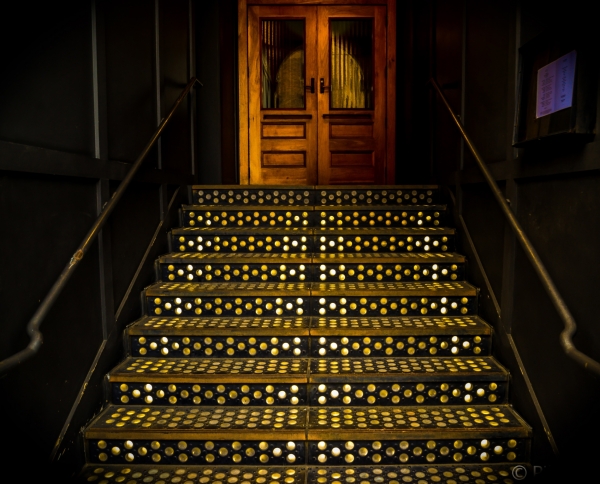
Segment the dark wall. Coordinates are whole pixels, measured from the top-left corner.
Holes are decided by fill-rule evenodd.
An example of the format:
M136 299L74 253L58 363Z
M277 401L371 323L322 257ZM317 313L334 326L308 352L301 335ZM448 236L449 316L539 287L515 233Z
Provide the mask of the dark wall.
M100 0L77 2L15 3L3 12L0 45L4 69L0 81L0 245L0 304L4 309L1 321L0 360L18 351L28 343L25 326L98 215L189 80L195 74L194 5L190 0ZM166 235L186 191L178 188L197 180L195 99L193 94L177 111L171 123L104 228L43 323L44 344L37 355L0 379L1 408L6 420L3 433L11 438L10 464L27 470L31 482L37 472L56 472L64 477L79 470L84 453L79 431L103 405L102 377L122 356L122 329L141 315L140 291L154 280L153 261L167 250Z
M563 142L549 146L544 140L517 150L512 145L516 101L519 47L541 33L566 25L588 34L585 40L592 48L600 43L595 26L587 20L582 2L571 2L567 8L555 10L544 8L544 3L536 0L479 2L474 0L452 2L434 1L428 2L433 12L413 21L423 23L428 17L432 49L423 52L455 111L459 115L535 247L580 327L574 339L577 348L600 361L600 328L597 323L594 293L599 284L597 247L600 243L600 231L595 210L600 204L600 139L582 145ZM585 476L596 447L583 445L587 435L597 435L600 423L592 417L600 397L600 379L566 356L558 341L563 324L503 216L468 151L461 146L457 131L448 131L450 118L439 105L430 106L424 99L419 108L429 113L434 177L450 186L462 239L462 250L469 256L471 280L481 288L481 312L496 330L495 355L510 369L512 376L511 402L534 428L534 464L552 468L540 474L555 483L560 472L570 479Z
M237 73L237 0L202 0L202 8L196 9L197 73L204 87L198 92L198 110L200 117L198 124L198 133L202 141L199 147L198 157L200 166L199 181L205 184L239 184L238 169L239 164L238 151L237 94L238 90Z

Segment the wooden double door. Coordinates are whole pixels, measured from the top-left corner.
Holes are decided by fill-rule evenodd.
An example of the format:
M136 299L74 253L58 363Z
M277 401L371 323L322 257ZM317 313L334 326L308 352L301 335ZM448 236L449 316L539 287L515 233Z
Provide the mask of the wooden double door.
M248 128L249 184L282 184L305 185L394 183L389 180L387 122L388 86L386 5L330 5L306 6L250 5L247 10Z

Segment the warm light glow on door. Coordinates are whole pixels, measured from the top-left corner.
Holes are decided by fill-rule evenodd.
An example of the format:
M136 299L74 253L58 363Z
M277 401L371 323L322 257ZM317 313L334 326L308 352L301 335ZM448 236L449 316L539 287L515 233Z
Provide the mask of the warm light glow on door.
M330 105L331 109L373 109L373 24L372 19L349 20L345 19L339 20L330 20L331 80L331 88Z
M262 109L303 109L305 105L305 20L276 20L270 19L261 21L262 43L261 47L262 79Z

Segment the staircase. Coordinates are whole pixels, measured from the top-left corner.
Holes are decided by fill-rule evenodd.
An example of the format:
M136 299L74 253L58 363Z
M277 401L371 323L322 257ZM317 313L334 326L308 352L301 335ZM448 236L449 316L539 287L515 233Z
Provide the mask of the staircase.
M158 281L144 291L145 316L126 328L127 357L107 376L108 406L84 429L87 463L80 476L81 482L115 483L290 484L510 483L521 480L529 472L531 429L508 403L509 373L491 355L493 330L478 315L478 290L465 281L465 257L455 253L455 233L436 187L260 187L196 186L191 190L192 204L181 208L182 227L170 231L171 253L156 261Z

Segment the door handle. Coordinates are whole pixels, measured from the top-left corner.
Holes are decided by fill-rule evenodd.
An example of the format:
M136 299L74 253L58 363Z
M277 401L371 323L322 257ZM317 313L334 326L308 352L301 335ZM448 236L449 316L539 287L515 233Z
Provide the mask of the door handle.
M305 88L306 90L310 90L310 93L315 93L315 78L311 78L311 80L310 85L305 86Z
M324 79L325 78L320 78L320 92L321 94L325 93L326 88L328 91L330 87L331 86L325 86Z

